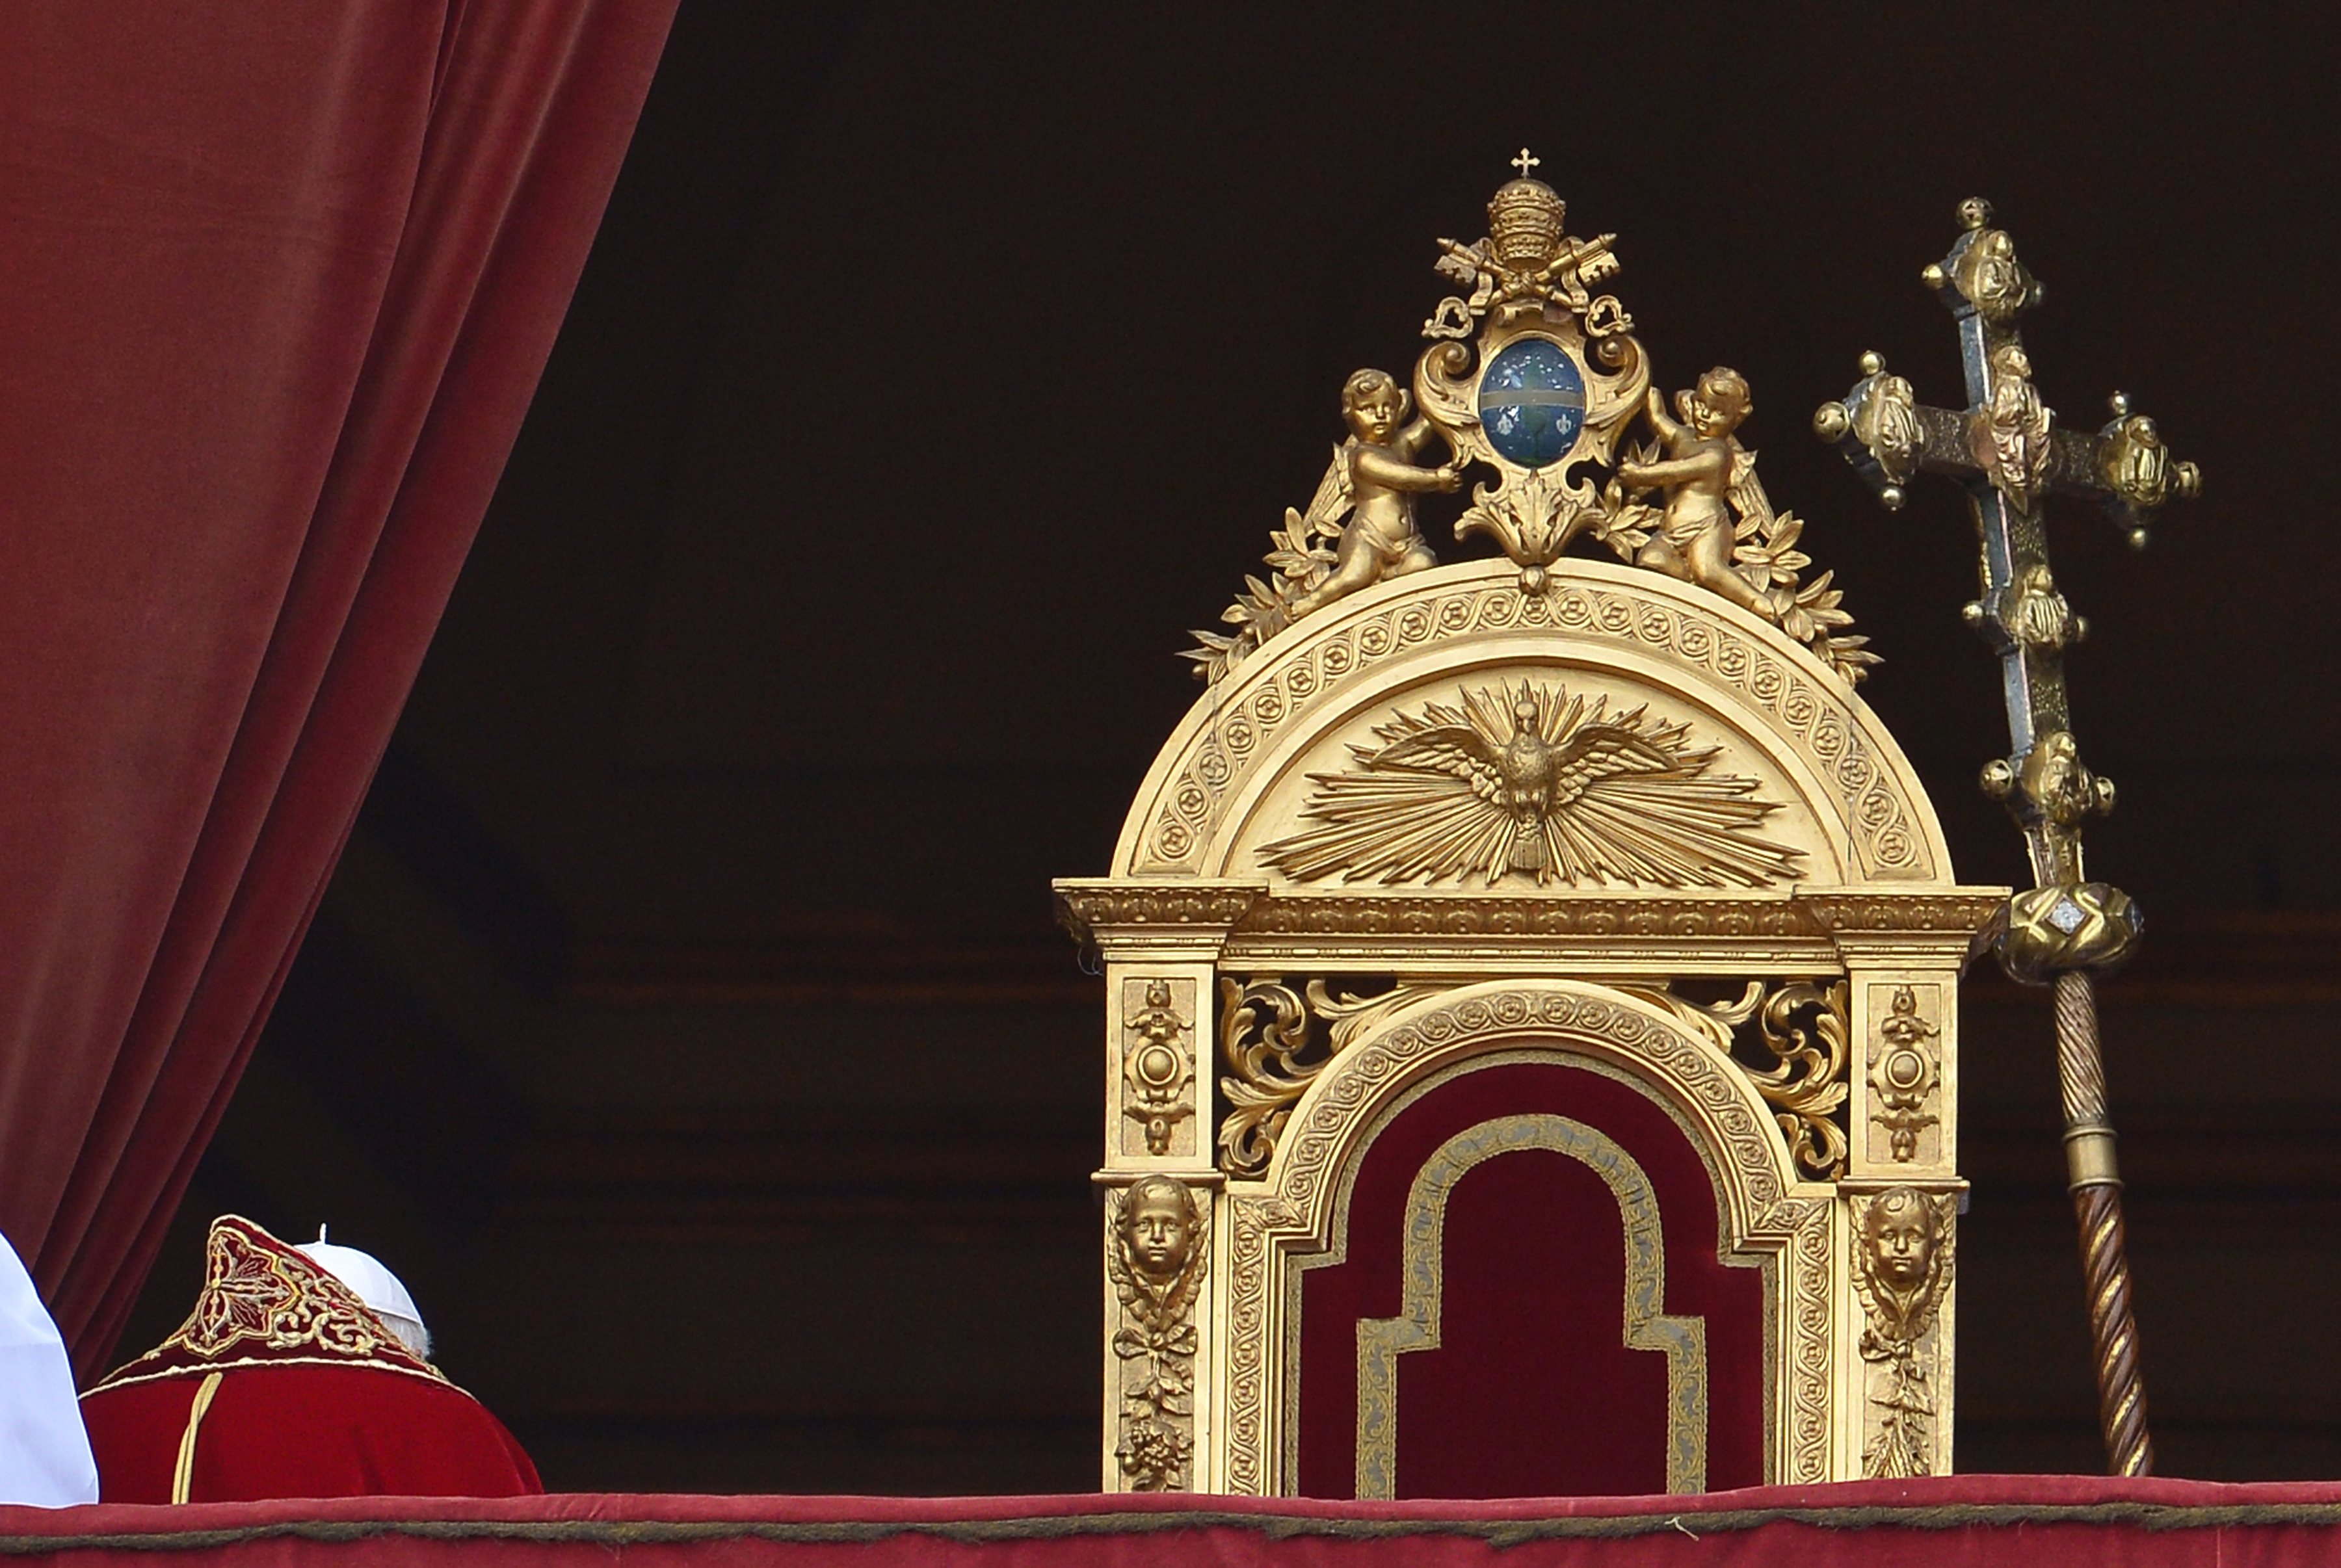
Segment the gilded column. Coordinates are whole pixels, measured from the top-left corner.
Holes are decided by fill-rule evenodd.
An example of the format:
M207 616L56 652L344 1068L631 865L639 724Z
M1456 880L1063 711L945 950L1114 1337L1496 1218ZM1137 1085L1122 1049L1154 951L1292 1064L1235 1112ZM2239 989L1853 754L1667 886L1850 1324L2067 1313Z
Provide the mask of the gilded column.
M1102 962L1107 989L1102 1165L1096 1176L1102 1199L1106 1338L1102 1356L1102 1485L1109 1492L1214 1490L1211 1463L1212 1318L1218 1305L1214 1211L1222 1180L1212 1159L1215 963L1230 931L1261 891L1252 884L1067 879L1057 883L1062 919Z

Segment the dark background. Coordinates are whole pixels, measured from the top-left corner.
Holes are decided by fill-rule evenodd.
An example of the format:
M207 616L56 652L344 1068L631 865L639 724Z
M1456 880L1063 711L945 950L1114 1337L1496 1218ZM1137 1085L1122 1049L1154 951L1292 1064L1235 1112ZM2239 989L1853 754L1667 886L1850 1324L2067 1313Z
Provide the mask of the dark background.
M2081 426L2121 387L2209 477L2140 555L2086 508L2059 519L2057 575L2096 633L2072 660L2077 730L2124 804L2091 833L2092 869L2133 891L2157 923L2147 958L2106 997L2150 1394L2166 1474L2256 1478L2341 1474L2341 1359L2323 1327L2341 1283L2341 918L2331 494L2336 142L2326 49L2251 8L1279 10L1271 15L685 4L628 164L530 419L335 882L123 1347L152 1345L193 1299L203 1224L222 1210L375 1250L413 1286L451 1373L509 1421L559 1490L1081 1491L1096 1486L1098 988L1050 921L1049 877L1101 872L1129 794L1196 690L1173 651L1216 613L1322 468L1342 377L1362 363L1406 372L1437 298L1432 237L1478 238L1487 198L1525 141L1582 233L1617 231L1621 295L1669 389L1720 361L1748 374L1758 409L1741 433L1887 662L1864 689L1926 773L1967 881L2017 878L2017 838L1972 779L2006 745L1991 664L1955 613L1973 590L1973 535L1956 491L1932 483L1889 517L1807 428L1875 347L1937 403L1960 395L1952 324L1917 277L1948 245L1960 197L1988 195L2050 294L2026 331L2045 398ZM1962 1470L2095 1468L2093 1397L2061 1167L2046 999L1982 978L1966 1007L1958 1440Z

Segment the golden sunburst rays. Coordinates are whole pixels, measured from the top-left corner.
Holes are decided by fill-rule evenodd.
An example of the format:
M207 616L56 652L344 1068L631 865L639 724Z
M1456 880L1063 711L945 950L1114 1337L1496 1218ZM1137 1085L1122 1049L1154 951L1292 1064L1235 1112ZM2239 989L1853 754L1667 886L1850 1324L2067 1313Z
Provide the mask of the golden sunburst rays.
M1687 746L1688 724L1653 719L1643 706L1611 716L1606 700L1525 683L1463 693L1459 706L1427 703L1419 717L1400 712L1374 731L1379 746L1355 746L1349 771L1310 775L1315 789L1301 815L1317 825L1261 849L1262 860L1297 879L1379 880L1385 884L1479 876L1491 886L1518 872L1545 883L1715 888L1763 886L1795 874L1801 851L1764 838L1757 826L1779 805L1754 798L1756 779L1708 772L1718 752Z

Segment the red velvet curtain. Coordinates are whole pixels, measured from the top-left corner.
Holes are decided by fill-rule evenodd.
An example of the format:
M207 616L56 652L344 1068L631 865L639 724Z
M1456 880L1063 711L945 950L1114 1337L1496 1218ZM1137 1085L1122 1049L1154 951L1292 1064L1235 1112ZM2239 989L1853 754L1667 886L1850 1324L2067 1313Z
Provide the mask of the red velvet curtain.
M662 45L675 0L362 0L256 5L47 0L0 8L0 1225L31 1267L87 1379L103 1365L310 919L504 462L581 269Z

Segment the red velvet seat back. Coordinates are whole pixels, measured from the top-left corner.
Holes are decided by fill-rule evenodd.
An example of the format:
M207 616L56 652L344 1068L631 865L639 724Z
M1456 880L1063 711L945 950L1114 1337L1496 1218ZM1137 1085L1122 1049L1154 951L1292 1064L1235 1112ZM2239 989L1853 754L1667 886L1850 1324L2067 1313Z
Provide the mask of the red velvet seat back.
M1396 1356L1395 1495L1427 1497L1650 1494L1668 1491L1668 1355L1626 1345L1627 1224L1614 1186L1585 1161L1549 1148L1519 1147L1479 1160L1452 1184L1438 1247L1441 1275L1439 1345ZM1301 1274L1297 1479L1303 1495L1346 1498L1356 1494L1360 1322L1400 1315L1402 1234L1416 1176L1450 1140L1503 1118L1561 1116L1616 1146L1644 1176L1663 1231L1663 1312L1704 1323L1706 1487L1713 1491L1764 1482L1764 1290L1759 1269L1718 1261L1718 1198L1707 1166L1682 1127L1650 1098L1619 1078L1558 1057L1485 1067L1440 1082L1390 1117L1359 1158L1334 1254Z

